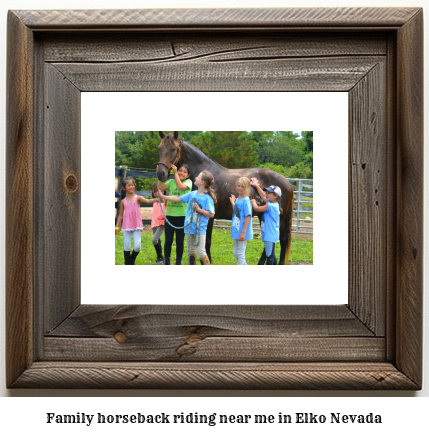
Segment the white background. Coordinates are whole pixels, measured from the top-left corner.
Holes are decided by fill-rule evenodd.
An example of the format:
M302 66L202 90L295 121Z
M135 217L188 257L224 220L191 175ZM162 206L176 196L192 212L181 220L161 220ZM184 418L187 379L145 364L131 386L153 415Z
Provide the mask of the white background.
M281 429L271 433L287 434L308 433L333 434L346 432L350 435L373 434L395 434L413 431L423 432L427 425L426 421L429 389L426 379L422 392L375 392L337 391L333 392L257 391L158 391L46 390L6 390L4 380L4 323L2 321L0 341L0 372L3 376L0 381L0 396L14 396L19 398L0 398L0 430L6 434L27 430L33 434L75 434L83 428L73 426L46 428L44 413L51 411L62 413L92 412L98 405L97 412L113 408L116 413L130 413L147 410L170 410L178 405L186 412L196 412L215 409L219 411L227 409L229 413L239 413L245 406L252 410L276 414L283 410L312 412L317 413L318 408L327 407L346 413L356 413L361 410L385 413L386 421L382 426L366 426L316 427L308 426L300 428ZM2 108L6 110L5 96L6 16L7 9L55 9L60 7L70 9L100 8L183 7L236 7L357 6L419 6L423 7L427 1L359 0L320 2L316 1L268 0L225 0L200 2L196 0L148 0L144 2L135 0L124 0L119 3L106 0L80 0L59 2L52 0L6 0L0 4L1 30L0 54L2 66L0 72ZM427 298L428 292L425 288L425 339L424 346L425 380L428 376L429 342ZM143 434L148 428L113 427L103 430L103 435L126 430L128 434ZM5 208L2 202L0 242L4 248ZM4 284L4 261L6 255L3 248L1 255L0 280ZM0 319L4 320L4 285L2 285L1 294ZM4 116L0 118L0 134L4 139L5 131ZM103 396L126 396L117 400L105 398L85 398ZM266 431L267 427L250 427L246 431ZM4 154L0 158L0 174L4 174ZM429 59L426 31L425 42L425 59ZM5 192L7 181L1 179L1 192ZM230 425L228 432L236 432L241 428ZM190 432L188 426L181 430L175 429L175 433ZM25 400L25 396L37 396L45 398ZM168 397L179 396L189 397L178 399ZM201 426L192 431L201 433ZM302 399L289 397L310 397ZM413 396L426 398L412 399ZM239 399L234 396L249 397ZM425 102L428 95L425 90ZM427 157L424 163L427 169ZM381 396L393 398L376 398ZM149 398L145 397L166 397L162 398ZM327 397L323 399L311 397Z
M180 101L186 102L186 111L165 111L165 101L177 99L177 93L142 93L82 93L82 278L82 303L87 304L335 304L346 304L348 300L348 184L348 92L316 93L190 93L180 93ZM213 265L211 269L193 268L191 277L186 266L161 269L157 266L138 266L132 269L122 266L114 266L114 245L111 191L109 184L112 179L114 160L114 130L165 130L165 126L185 130L243 131L252 130L262 131L285 130L297 131L314 130L314 265L297 265L281 266L282 270L262 269L254 264L246 267ZM101 207L97 207L97 233L87 222L95 220L87 213L94 210L94 196ZM324 290L323 283L329 277L329 293ZM152 246L143 246L142 250L154 251ZM93 182L95 176L98 181L106 181L105 185ZM96 191L85 188L96 185ZM94 177L95 161L97 173ZM234 105L228 104L233 99Z

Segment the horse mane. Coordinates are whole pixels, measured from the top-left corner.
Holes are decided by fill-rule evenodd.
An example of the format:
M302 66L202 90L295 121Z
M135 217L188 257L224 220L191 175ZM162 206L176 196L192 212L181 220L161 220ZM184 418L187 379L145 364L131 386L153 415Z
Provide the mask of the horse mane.
M209 157L197 147L190 143L182 139L182 143L188 147L193 153L195 155L200 159L202 160L206 160L210 161L223 168L226 168L219 163L213 159Z

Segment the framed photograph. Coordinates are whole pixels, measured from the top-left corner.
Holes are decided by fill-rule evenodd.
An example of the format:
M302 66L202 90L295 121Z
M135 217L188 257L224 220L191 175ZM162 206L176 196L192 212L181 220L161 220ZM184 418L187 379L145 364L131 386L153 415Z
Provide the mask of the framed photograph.
M6 175L12 202L8 202L6 244L7 387L13 388L208 389L325 389L420 390L422 385L423 200L423 11L419 8L294 8L290 9L90 10L9 11L8 17ZM97 266L97 228L93 233L94 243L82 253L82 237L89 222L82 208L85 153L82 129L90 115L82 109L85 93L113 96L118 93L157 93L169 112L177 107L183 112L183 96L187 93L227 93L228 105L238 93L265 93L280 96L292 93L347 93L347 173L348 239L347 266L336 267L347 272L345 304L281 304L247 301L245 296L231 304L168 300L144 301L137 304L82 304L82 287L88 275L100 294L109 286L96 279L106 273ZM332 272L313 285L319 293L328 293L333 280ZM221 290L230 285L220 276L212 278ZM288 276L284 273L279 292L288 288ZM252 293L267 292L258 281ZM329 205L321 206L320 215L328 213ZM336 190L328 184L318 190ZM334 273L337 259L331 259Z
M162 272L164 283L161 293L149 291L159 287L160 271L155 262L155 250L152 243L153 231L150 227L152 212L150 203L140 209L145 225L141 237L141 250L135 261L134 275L144 276L144 284L134 286L123 282L124 275L131 272L124 268L124 244L121 230L115 235L115 267L113 267L113 238L99 238L97 259L93 259L93 228L85 225L81 231L82 266L92 264L91 268L82 268L81 287L81 303L86 304L210 304L282 305L299 304L346 304L348 300L347 288L348 258L348 96L346 92L234 92L128 93L120 92L92 93L84 92L81 101L82 126L81 175L82 186L91 186L94 180L108 180L112 172L114 153L119 155L114 165L128 164L126 174L137 178L138 193L150 196L156 164L161 160L159 146L161 139L158 131L143 131L150 126L162 129L162 125L198 126L205 132L179 131L178 140L201 159L194 146L199 145L208 157L202 167L216 172L214 190L218 198L217 209L221 206L226 214L222 217L217 211L211 239L211 277L219 277L228 282L228 287L220 286L216 280L206 280L208 272L200 268L192 271L193 286L179 288L164 281L182 272L175 269ZM279 183L288 183L281 176L287 168L280 166L281 160L291 162L309 158L301 134L311 128L316 132L311 154L311 178L289 179L297 192L291 207L296 211L291 220L291 247L287 267L268 279L258 266L263 248L258 217L253 219L253 238L248 241L245 253L247 268L239 273L233 265L237 266L227 212L232 209L229 197L219 190L227 182L233 194L237 196L234 185L238 179L237 170L224 170L215 163L227 168L255 168L261 156L276 152L278 165L270 167L280 171ZM98 216L106 217L111 213L112 191L96 188ZM83 188L81 193L82 223L88 210L93 209L94 190ZM178 96L186 107L185 111L165 111L165 98L175 100ZM97 220L100 234L113 236L110 220ZM320 292L318 285L326 273L331 275L329 292ZM179 161L189 166L192 182L196 176L190 156ZM329 203L334 208L333 214L317 214ZM188 244L185 239L182 266L187 264ZM177 238L169 254L175 265ZM165 254L166 232L161 235L161 252ZM276 243L276 257L281 264L281 243ZM287 192L283 186L281 198L287 199ZM248 171L258 178L258 169ZM335 188L334 197L332 190L322 188L330 185ZM229 154L222 156L223 146ZM319 217L313 221L313 210ZM97 268L104 274L93 274ZM254 196L257 192L250 190L249 195ZM313 178L318 181L313 189ZM229 181L222 179L231 174ZM211 148L213 142L220 145ZM139 142L136 148L132 141ZM143 172L143 167L152 169Z

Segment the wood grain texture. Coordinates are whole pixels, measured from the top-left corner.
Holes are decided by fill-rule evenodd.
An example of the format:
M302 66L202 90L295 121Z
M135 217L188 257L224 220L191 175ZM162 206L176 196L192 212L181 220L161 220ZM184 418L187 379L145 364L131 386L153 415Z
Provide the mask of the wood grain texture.
M51 361L80 361L84 362L119 361L126 355L129 362L169 362L173 363L184 362L266 362L342 362L346 361L363 362L383 362L385 358L385 342L383 338L349 338L345 337L329 338L306 338L300 335L296 338L248 337L244 336L230 337L215 335L203 338L197 333L184 334L180 335L180 329L171 329L171 334L167 337L159 336L159 332L154 333L150 331L143 337L128 337L121 331L117 331L111 339L61 338L46 338L44 360Z
M55 63L56 67L77 87L83 91L89 92L106 91L115 92L136 91L247 91L251 89L262 91L348 91L372 69L375 63L382 62L378 57L361 58L346 58L266 60L266 59L247 61L242 63L222 62L157 63L149 65L136 62L129 64L69 64Z
M389 361L395 361L396 349L396 332L397 328L396 317L396 273L397 241L396 232L398 227L397 220L397 148L396 144L397 118L397 102L396 98L397 92L397 76L396 72L397 66L397 53L396 34L391 34L388 39L388 44L386 84L387 95L386 106L391 109L386 113L387 124L386 135L387 142L386 153L386 165L389 170L385 181L386 193L386 198L390 199L386 205L386 209L387 219L384 227L387 235L386 254L386 291L385 295L386 301L386 330L388 333L386 336L386 359Z
M108 34L101 32L94 34L89 37L85 34L77 33L62 37L43 34L45 62L55 62L59 60L68 63L105 63L138 62L152 63L192 61L247 61L256 59L303 58L316 58L348 56L367 56L386 55L387 46L385 37L377 34L362 35L358 40L351 33L342 33L340 38L334 36L330 33L318 33L316 39L314 33L302 33L298 34L278 32L250 32L231 33L227 32L210 34L204 32L188 34L184 33L140 34L132 33ZM106 54L106 40L108 40L109 49Z
M63 321L80 303L80 281L80 228L81 222L80 191L80 112L74 109L80 106L80 91L53 66L46 64L44 75L45 80L44 111L45 153L44 157L43 203L36 206L44 218L43 233L38 236L44 239L44 255L45 267L42 273L45 277L44 282L45 309L44 314L45 332L51 330Z
M349 359L367 361L384 361L384 338L376 338L346 306L146 306L100 306L82 306L71 314L63 323L51 332L45 341L45 360L67 360L98 361L102 358L113 361L120 359L125 350L130 361L199 361L203 362L216 361L266 361L268 357L272 361L341 361Z
M417 389L421 388L422 304L422 142L422 10L414 8L299 8L295 9L87 11L11 11L8 24L9 52L18 40L21 46L8 56L8 117L7 156L8 176L14 183L14 193L22 193L20 181L21 170L38 187L25 190L26 207L13 211L10 235L25 236L21 258L15 255L8 260L7 277L8 387L264 389ZM79 171L80 92L89 91L223 90L268 91L312 90L319 91L348 91L350 99L350 281L348 306L293 307L241 306L79 306L79 206L80 175ZM65 263L56 241L63 233L68 243L65 256L73 259ZM63 192L57 205L53 202L52 189Z
M387 215L386 184L391 168L387 167L386 152L386 134L387 124L385 106L387 92L384 78L386 74L386 62L380 62L360 81L355 85L349 94L349 254L349 290L349 306L364 324L377 335L385 336L385 320L387 261L386 249L387 241L387 222L393 218Z
M417 8L353 8L339 7L337 8L316 8L236 9L232 8L224 9L150 9L128 10L48 10L14 11L27 26L33 29L43 30L66 29L136 29L143 30L168 29L223 28L243 28L278 27L282 29L295 28L321 28L330 27L359 28L376 27L380 28L399 27L413 17L417 12Z
M34 120L33 107L33 53L31 32L14 15L9 13L8 18L7 63L7 95L8 109L6 113L7 130L6 135L6 176L8 191L6 210L6 290L6 383L10 384L31 365L33 352L33 251L34 231L32 223L33 213L33 124Z
M371 390L416 389L416 385L390 363L325 363L313 364L309 363L269 364L258 363L198 364L188 363L184 364L158 363L153 364L131 363L126 364L105 362L81 363L66 363L45 362L37 363L16 382L14 387L49 388L68 388L117 389L236 389L252 390L263 389L269 390L282 389L319 390L323 389L352 390L366 389Z
M397 269L396 274L397 296L397 321L398 329L396 339L398 367L409 375L417 383L422 384L422 322L423 300L423 224L424 220L423 199L423 165L424 161L423 148L423 96L422 92L423 82L423 14L421 10L413 20L402 27L398 33L398 49L397 72L398 82L402 84L397 95L397 129L398 173L397 184L398 192L397 215Z
M330 337L366 337L374 335L356 316L346 305L328 306L218 306L214 305L202 306L181 305L181 306L160 305L142 306L138 305L124 306L82 305L77 309L60 325L50 332L48 336L77 337L82 336L96 338L112 338L115 332L120 330L126 333L127 337L136 339L148 335L168 336L172 331L180 330L183 335L198 334L201 338L213 335L227 337L295 337L301 335L311 337L319 337L323 335Z

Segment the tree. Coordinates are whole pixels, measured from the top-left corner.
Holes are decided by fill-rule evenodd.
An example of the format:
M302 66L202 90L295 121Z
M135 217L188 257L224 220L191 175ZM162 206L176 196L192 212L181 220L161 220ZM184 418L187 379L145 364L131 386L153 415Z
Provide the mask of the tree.
M119 132L115 132L115 165L126 165L133 168L155 168L158 161L158 146L160 142L158 132L148 131L121 131Z
M308 179L312 179L313 175L312 171L308 166L307 167L303 161L301 161L287 170L286 173L286 177L289 178Z
M274 131L272 132L265 132L260 138L258 151L260 163L270 162L274 162L285 167L290 167L295 165L303 159L305 152L305 144L302 140L298 139L298 134L291 131ZM255 131L251 133L255 136Z
M302 137L305 142L306 146L306 151L308 152L312 152L313 150L313 131L302 131L301 134Z
M196 137L200 136L200 135L205 132L199 131L180 131L179 134L182 138L183 140L192 144L195 138Z
M267 162L263 164L258 165L260 166L258 167L270 169L284 176L284 177L288 177L288 169L280 165L276 165L276 164L269 162Z
M258 160L258 156L255 143L247 132L233 131L213 131L209 132L202 132L199 136L194 138L194 145L200 149L209 157L225 167L230 168L243 168L256 167Z
M130 167L137 168L145 168L154 169L159 161L159 153L158 146L160 142L160 139L157 132L146 132L150 134L143 138L145 139L140 139L130 146L130 155L128 159Z

